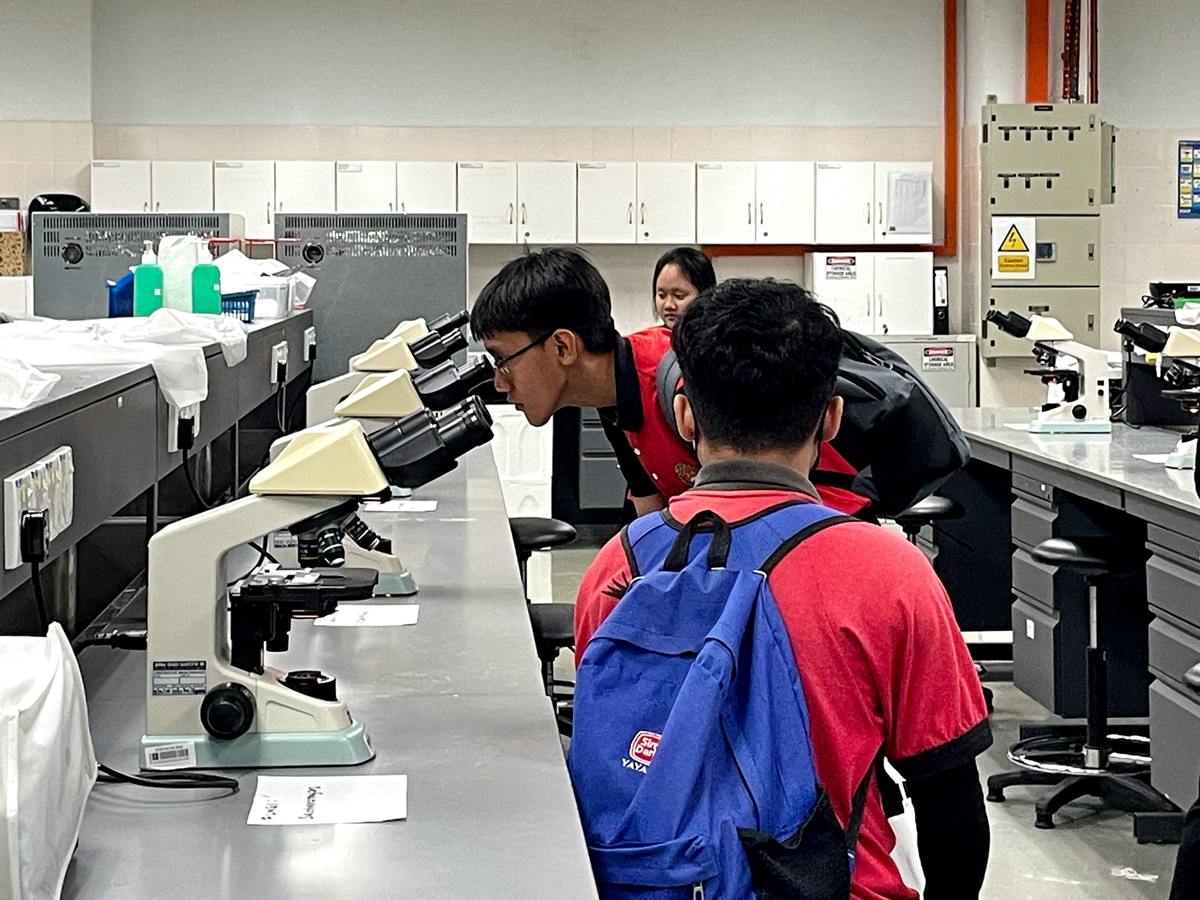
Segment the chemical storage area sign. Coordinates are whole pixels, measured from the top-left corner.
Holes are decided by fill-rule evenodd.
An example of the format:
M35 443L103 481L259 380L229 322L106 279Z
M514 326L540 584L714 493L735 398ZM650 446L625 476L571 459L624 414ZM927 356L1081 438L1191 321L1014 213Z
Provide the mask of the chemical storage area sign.
M857 261L856 256L831 256L826 256L826 279L833 280L855 280L857 276Z
M991 234L992 264L992 280L1033 280L1036 276L1036 218L995 216L992 220Z

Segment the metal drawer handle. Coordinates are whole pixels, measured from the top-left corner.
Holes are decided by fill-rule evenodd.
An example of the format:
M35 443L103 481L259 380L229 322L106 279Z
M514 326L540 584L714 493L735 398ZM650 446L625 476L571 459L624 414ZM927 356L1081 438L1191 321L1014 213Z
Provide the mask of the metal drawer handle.
M1200 693L1200 662L1184 673L1183 680L1188 687L1195 692Z

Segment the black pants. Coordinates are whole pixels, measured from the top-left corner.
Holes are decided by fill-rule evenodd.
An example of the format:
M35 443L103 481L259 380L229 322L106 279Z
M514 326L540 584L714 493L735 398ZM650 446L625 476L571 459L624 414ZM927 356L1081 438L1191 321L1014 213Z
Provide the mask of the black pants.
M1200 897L1200 798L1187 813L1181 842L1179 847L1170 900L1193 900Z

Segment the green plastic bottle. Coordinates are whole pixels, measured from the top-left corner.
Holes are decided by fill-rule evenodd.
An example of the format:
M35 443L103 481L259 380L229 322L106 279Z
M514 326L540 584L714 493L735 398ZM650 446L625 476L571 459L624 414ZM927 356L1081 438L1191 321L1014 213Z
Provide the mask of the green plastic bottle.
M197 264L192 271L192 309L193 313L214 314L221 314L221 297L220 270L214 264Z
M164 278L162 268L156 264L156 259L151 242L146 242L141 264L134 269L134 316L148 316L163 306L163 292Z

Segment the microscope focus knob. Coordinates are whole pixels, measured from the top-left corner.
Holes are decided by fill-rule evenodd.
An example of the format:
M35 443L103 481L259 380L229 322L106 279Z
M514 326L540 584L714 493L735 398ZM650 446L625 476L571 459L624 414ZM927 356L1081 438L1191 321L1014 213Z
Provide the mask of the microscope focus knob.
M247 732L254 720L255 703L253 694L246 686L236 683L224 683L213 688L209 691L202 702L200 713L202 723L207 732L214 738L220 740L232 740Z
M1072 414L1074 418L1081 421L1087 418L1088 413L1085 405L1077 404L1072 409Z

